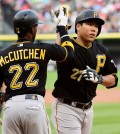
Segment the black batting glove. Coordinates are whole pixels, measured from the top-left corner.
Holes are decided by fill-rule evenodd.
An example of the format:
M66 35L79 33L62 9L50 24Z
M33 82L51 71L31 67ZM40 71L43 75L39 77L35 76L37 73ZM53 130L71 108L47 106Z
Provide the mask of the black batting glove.
M97 74L95 70L90 68L88 65L86 70L83 70L82 74L84 78L88 81L92 81L90 82L101 84L103 81L103 79L101 75Z

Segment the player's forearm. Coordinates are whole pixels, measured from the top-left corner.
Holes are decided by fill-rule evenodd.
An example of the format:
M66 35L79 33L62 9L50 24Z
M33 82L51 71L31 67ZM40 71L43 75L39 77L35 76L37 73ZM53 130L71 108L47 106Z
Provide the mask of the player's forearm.
M87 69L83 70L82 74L85 79L85 80L90 81L94 83L96 83L101 84L107 88L111 88L116 87L118 82L118 78L116 74L112 74L104 76L100 75L93 69L88 66L87 65Z
M61 44L60 35L58 32L56 35L56 44L59 45Z
M57 26L57 30L59 33L60 34L61 46L66 47L71 47L74 51L74 45L72 43L67 31L66 32L65 26Z
M102 76L103 80L102 85L107 87L111 87L116 84L116 81L114 76L112 75L105 75L107 76Z

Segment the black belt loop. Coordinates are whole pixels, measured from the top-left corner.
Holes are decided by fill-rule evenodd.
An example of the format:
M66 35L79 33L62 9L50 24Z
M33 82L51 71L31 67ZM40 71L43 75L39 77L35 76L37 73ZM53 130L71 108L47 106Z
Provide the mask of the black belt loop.
M91 101L87 103L83 103L72 101L68 99L62 99L62 102L71 106L82 109L83 111L88 109L92 106L92 102Z
M38 100L38 96L35 94L26 94L25 99Z

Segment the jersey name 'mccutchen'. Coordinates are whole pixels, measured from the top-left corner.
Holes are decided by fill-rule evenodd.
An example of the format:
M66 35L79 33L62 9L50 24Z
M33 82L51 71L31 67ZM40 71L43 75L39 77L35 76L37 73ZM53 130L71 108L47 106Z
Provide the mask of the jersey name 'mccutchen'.
M4 56L1 56L0 59L0 66L2 66L10 62L24 59L39 59L44 60L46 51L45 49L41 49L37 48L38 49L23 49L9 52L8 55Z

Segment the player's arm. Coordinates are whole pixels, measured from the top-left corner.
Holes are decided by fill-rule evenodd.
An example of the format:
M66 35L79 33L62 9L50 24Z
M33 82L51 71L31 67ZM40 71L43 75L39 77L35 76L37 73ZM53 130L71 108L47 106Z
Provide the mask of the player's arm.
M1 107L4 101L4 96L5 92L3 91L4 87L5 83L4 85L3 79L5 78L1 77L0 78L0 105ZM3 72L0 66L0 72L1 76L3 76Z
M116 87L118 82L118 78L116 74L109 74L111 75L102 76L103 82L101 83L102 85L107 87L108 88Z
M2 91L2 85L0 88L0 107L1 109L4 102L4 99L5 93L6 92ZM0 112L1 112L1 111L0 110Z
M58 31L56 34L56 43L57 45L61 45L60 35Z
M106 88L111 88L116 87L118 82L118 78L116 74L111 74L103 76L98 74L94 69L91 69L88 65L86 70L83 70L82 74L84 78L88 81L90 81L94 83L101 84L104 86L108 87Z
M114 62L111 57L108 49L104 46L104 50L106 54L105 53L106 57L106 60L102 73L103 71L102 76L103 80L102 85L107 87L108 88L116 87L118 83L117 70L117 68Z
M55 20L57 24L56 25L56 34L57 32L56 44L60 45L61 43L61 46L66 47L64 46L69 46L74 49L74 48L73 44L72 44L69 36L67 30L68 16L68 11L66 7L61 7L60 9L52 13L54 17L54 21ZM67 40L67 45L66 43Z
M5 94L2 90L2 83L0 83L0 116L1 118L2 109L3 111L4 98ZM2 120L0 118L0 125L2 125Z
M3 77L0 77L0 116L1 118L1 114L3 109L4 100L5 94L2 90L3 84ZM0 66L0 75L3 76L3 72ZM0 125L2 125L2 120L0 118Z
M0 116L1 117L2 112L3 108L4 100L4 94L5 96L4 91L3 93L0 89ZM2 126L2 120L0 117L0 126L1 124Z
M5 94L6 90L7 86L6 86L4 82L3 81L1 89L3 93L4 92Z
M66 53L64 61L67 57L71 56L69 57L72 57L74 53L74 51L73 53L74 47L68 34L66 27L68 19L68 12L66 8L64 7L63 7L58 10L52 13L54 17L54 21L55 19L57 23L56 29L57 35L56 40L56 44L61 45L63 48L64 46L64 49L65 53Z

